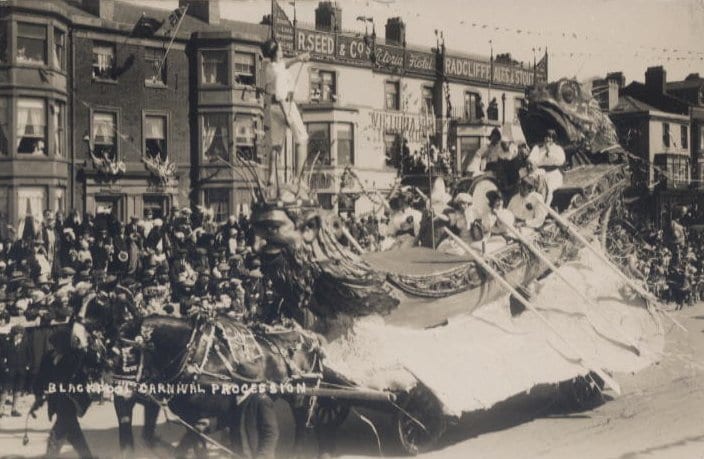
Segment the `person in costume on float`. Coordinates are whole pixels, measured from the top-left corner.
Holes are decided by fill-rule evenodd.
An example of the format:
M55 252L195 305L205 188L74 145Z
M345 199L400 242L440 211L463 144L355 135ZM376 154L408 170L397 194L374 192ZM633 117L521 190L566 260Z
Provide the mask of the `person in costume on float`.
M532 173L544 173L548 188L545 202L550 205L552 201L554 191L563 185L563 176L560 168L565 165L566 157L564 149L555 142L557 135L555 131L551 129L546 133L543 143L534 146L529 155L528 162L532 165L534 169L539 169L543 172L535 171Z
M517 226L524 226L528 228L537 229L541 227L547 217L547 211L539 204L543 201L543 197L535 191L537 186L536 178L532 176L527 176L521 179L519 186L519 192L510 199L507 209L515 216Z
M307 62L310 58L310 53L305 53L289 59L284 58L282 49L276 40L268 40L262 47L263 54L272 61L265 68L265 93L272 96L272 102L280 107L286 122L292 133L295 145L297 170L301 171L307 158L308 134L297 105L293 99L295 84L290 75L289 68L298 62Z

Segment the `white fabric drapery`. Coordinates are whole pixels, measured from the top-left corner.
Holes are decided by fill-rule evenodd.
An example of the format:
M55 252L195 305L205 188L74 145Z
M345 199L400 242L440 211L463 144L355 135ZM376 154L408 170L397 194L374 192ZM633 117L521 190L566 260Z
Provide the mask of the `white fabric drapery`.
M113 114L107 113L94 113L93 118L93 138L94 142L102 144L115 144L115 118Z
M34 217L35 222L40 223L43 221L43 211L45 210L46 202L46 189L39 187L23 187L18 189L18 213L21 220L30 215Z

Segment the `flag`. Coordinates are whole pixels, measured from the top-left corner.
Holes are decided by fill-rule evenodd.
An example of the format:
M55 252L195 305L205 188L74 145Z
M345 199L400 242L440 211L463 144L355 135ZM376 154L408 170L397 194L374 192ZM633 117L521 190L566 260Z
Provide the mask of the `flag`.
M293 25L286 13L279 4L277 0L272 1L272 19L271 23L272 31L272 36L280 45L284 54L292 55L295 51L294 46L294 41L295 37Z
M147 16L143 13L135 25L132 31L132 36L143 37L149 37L153 35L160 28L164 22Z

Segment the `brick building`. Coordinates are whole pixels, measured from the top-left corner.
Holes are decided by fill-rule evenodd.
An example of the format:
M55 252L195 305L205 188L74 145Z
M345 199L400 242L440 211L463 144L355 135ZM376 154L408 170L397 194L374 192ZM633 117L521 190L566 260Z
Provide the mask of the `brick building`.
M233 164L235 156L247 162L265 178L271 145L280 145L279 166L287 175L294 168L290 135L282 128L279 115L264 109L262 44L270 35L272 26L222 19L218 0L180 0L177 11L139 6L114 0L8 0L0 3L0 221L13 224L29 212L40 221L42 209L67 211L72 208L92 212L105 207L123 218L147 212L163 216L171 207L195 203L214 208L219 220L250 205L249 187ZM418 151L430 142L459 151L457 168L480 147L492 126L513 121L526 87L536 78L546 79L547 67L527 67L504 55L494 59L446 50L444 44L432 49L407 44L407 29L401 18L390 18L383 37L342 31L342 9L334 2L320 2L313 25L293 24L278 6L269 20L288 53L311 52L312 60L296 68L295 94L310 136L309 151L320 156L310 180L325 205L353 209L364 190L386 190L394 180L405 140L408 151ZM362 183L341 180L347 167L354 168ZM488 116L481 120L476 114L480 95Z

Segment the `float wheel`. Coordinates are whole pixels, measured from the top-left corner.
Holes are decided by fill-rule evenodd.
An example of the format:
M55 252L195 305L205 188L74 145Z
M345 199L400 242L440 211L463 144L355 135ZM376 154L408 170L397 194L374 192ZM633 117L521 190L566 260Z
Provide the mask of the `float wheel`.
M399 410L396 415L396 424L400 442L403 449L408 455L415 455L432 450L447 428L447 418L442 409L441 403L433 393L424 385L418 383L410 392L399 395L399 405L404 411Z

